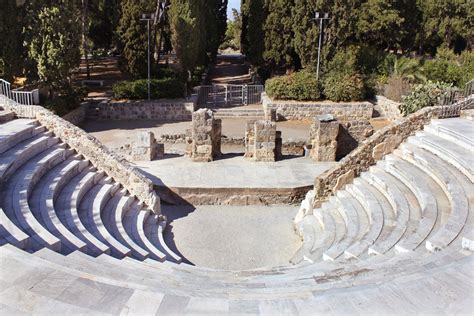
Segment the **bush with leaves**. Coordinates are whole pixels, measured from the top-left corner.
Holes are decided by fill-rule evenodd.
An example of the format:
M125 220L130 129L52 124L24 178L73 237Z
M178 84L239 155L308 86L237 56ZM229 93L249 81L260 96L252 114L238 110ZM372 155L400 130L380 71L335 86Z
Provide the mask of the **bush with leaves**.
M366 89L363 77L359 74L337 74L333 73L324 80L324 94L330 101L340 102L359 101L364 99L366 95Z
M400 106L400 111L405 115L413 113L425 107L433 106L437 105L442 97L448 94L449 90L452 89L452 85L444 83L434 82L429 81L425 84L417 85L409 95L402 98L402 103Z
M183 82L175 78L166 78L164 79L152 79L150 83L151 89L151 99L170 99L184 97L184 86ZM148 99L148 80L144 79L143 80L129 81L124 81L116 83L113 88L114 99L131 99L133 100Z
M80 106L80 104L87 95L88 91L86 87L69 86L64 88L61 92L52 99L47 99L44 104L45 107L60 116L63 116L74 110Z
M321 89L314 73L307 71L301 71L287 75L275 77L266 81L265 92L271 97L278 100L314 101L321 99Z

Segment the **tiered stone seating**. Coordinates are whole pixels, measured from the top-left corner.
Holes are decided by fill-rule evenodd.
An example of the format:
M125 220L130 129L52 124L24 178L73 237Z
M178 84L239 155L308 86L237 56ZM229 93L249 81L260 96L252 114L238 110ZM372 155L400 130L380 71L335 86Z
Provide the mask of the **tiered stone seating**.
M1 282L0 309L3 313L30 313L185 314L240 314L246 311L254 314L377 313L438 313L457 314L472 313L473 220L474 191L472 170L473 144L472 121L459 118L436 121L409 139L393 152L304 218L300 229L304 239L303 246L287 266L262 268L249 271L220 271L181 264L181 259L163 241L163 223L116 182L32 120L14 119L0 125L0 278Z

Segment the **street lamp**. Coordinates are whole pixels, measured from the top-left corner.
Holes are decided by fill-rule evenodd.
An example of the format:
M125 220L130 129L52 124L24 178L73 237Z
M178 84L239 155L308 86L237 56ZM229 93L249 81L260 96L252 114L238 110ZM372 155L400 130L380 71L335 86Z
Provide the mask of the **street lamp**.
M150 49L150 22L154 20L155 16L154 14L142 14L141 17L140 21L146 21L147 23L148 46L148 100L151 100L151 68Z
M322 43L323 28L323 24L324 20L330 20L329 15L329 13L324 13L316 12L315 14L315 18L311 20L315 20L320 22L319 42L318 48L317 67L317 78L319 81L320 63L320 59Z

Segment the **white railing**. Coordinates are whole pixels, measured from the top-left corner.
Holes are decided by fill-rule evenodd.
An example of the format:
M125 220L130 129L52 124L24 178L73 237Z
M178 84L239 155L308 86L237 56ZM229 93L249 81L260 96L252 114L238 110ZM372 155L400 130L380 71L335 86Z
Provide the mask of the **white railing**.
M8 82L2 79L0 79L0 94L6 96L7 98L12 100L22 105L34 105L37 98L36 96L35 98L35 92L31 91L27 91L13 90L11 88L11 84ZM37 94L37 89L36 92Z

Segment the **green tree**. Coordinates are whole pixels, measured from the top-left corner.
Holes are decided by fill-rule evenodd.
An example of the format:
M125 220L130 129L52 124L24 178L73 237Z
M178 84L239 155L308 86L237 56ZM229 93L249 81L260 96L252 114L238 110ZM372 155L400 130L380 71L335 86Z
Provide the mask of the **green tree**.
M123 0L121 8L122 13L117 32L120 44L121 56L120 65L123 72L135 78L144 77L147 73L147 29L146 22L140 21L141 14L151 11L149 4L141 1L129 0Z
M452 49L456 39L461 38L471 47L474 36L474 9L471 1L461 0L418 0L418 5L422 14L422 24L420 38L420 46L422 52L427 43L443 43Z
M227 23L227 10L228 0L214 0L206 2L207 6L206 13L205 23L207 30L207 35L206 52L210 60L214 60L218 52L219 46L224 42L226 37Z
M23 7L17 7L17 0L2 0L2 7L0 11L0 64L3 65L0 74L6 81L13 81L14 75L19 75L22 71L22 65L24 57L24 51L22 45L22 26L23 22L22 18L23 14Z
M264 60L263 55L265 51L265 38L264 27L267 16L267 8L264 0L243 0L241 5L242 23L242 35L241 40L242 50L247 56L250 61L253 65L260 66L264 65Z
M79 66L80 60L80 40L81 32L80 15L74 2L70 1L57 1L56 3L45 6L39 9L38 13L30 16L28 27L25 31L28 52L28 56L35 62L37 75L44 85L49 89L50 97L53 97L55 89L64 89L71 85L73 69Z
M400 12L393 6L391 2L383 0L369 0L361 5L357 27L360 41L364 43L368 43L384 49L389 48L395 49L400 46L400 44L403 34L403 30L400 28L405 19L400 16Z
M268 15L267 15L264 27L265 35L265 49L263 55L264 61L273 68L277 68L281 67L286 68L298 67L299 62L299 58L296 53L294 47L294 40L292 12L292 7L295 5L293 0L288 1L280 0L267 0L266 4Z
M170 23L172 34L172 43L178 58L182 72L188 74L188 78L190 76L190 72L194 69L202 57L202 50L206 48L205 41L206 35L202 28L204 13L203 15L204 0L193 1L189 0L174 0L171 4L169 12Z

